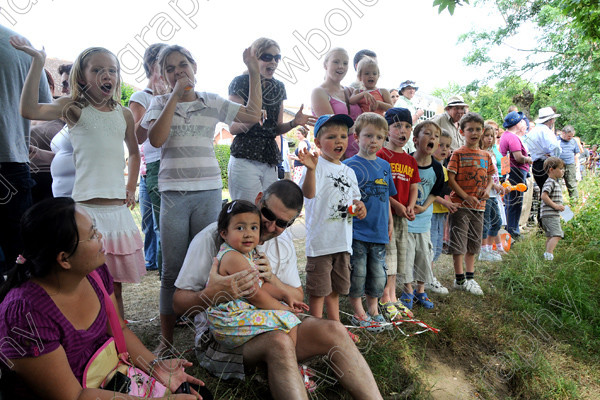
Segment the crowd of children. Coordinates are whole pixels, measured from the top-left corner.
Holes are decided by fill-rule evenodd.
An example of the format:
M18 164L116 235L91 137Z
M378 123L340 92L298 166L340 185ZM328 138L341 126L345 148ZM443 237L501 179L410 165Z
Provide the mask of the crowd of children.
M348 113L335 113L301 119L303 126L314 119L314 149L305 128L298 129L299 146L294 156L294 179L305 197L306 245L306 292L309 306L286 295L269 283L257 283L252 299L235 299L209 309L208 316L215 339L233 348L261 333L276 329L286 331L295 342L299 321L295 314L307 310L315 317L340 321L340 296L348 296L352 311L350 325L379 333L396 321L414 318L413 308L433 309L435 305L428 292L446 296L450 291L436 279L435 265L445 248L452 257L455 276L452 289L476 295L485 294L475 278L476 255L482 261L500 261L499 232L503 224L502 197L508 191L501 185L496 142L498 126L473 112L464 114L457 125L465 144L451 153L452 135L430 119L416 123L409 109L394 106L389 91L376 87L380 72L375 57L365 57L357 63L358 87L350 95L333 74L345 75L348 58L344 49L334 49L325 57L327 76L344 95ZM86 210L105 239L109 270L117 282L139 282L144 272L140 236L126 207L133 206L139 158L134 130L142 127L147 144L161 149L157 183L162 201L170 204L160 212L160 239L164 250L160 304L162 335L171 342L176 317L173 308L174 285L190 242L196 233L218 218L218 231L222 241L218 274L229 275L253 265L254 250L259 241L261 215L274 221L250 202L237 199L221 207L221 176L212 145L214 126L219 122L257 125L264 118L260 67L281 60L280 54L258 54L247 48L243 55L248 71L248 96L245 106L210 93L193 91L197 66L191 54L182 46L163 46L150 68L159 71L171 91L167 94L149 97L149 103L138 117L118 103L120 76L118 58L104 48L89 48L78 57L71 73L72 96L60 98L51 104L38 103L39 82L45 55L21 38L12 38L11 45L34 58L21 101L24 117L42 120L66 119L74 149L76 176L72 197ZM544 259L552 261L554 249L562 236L559 213L565 209L559 180L565 174L565 163L558 157L548 157L543 164L548 177L541 191L541 223L547 237ZM123 188L123 140L129 152L129 179ZM522 120L510 113L503 126L517 126ZM347 150L350 139L357 144L357 152L349 158ZM409 155L404 149L411 137L416 150ZM120 285L116 282L115 292L120 301ZM360 338L350 331L349 335L356 343ZM270 46L269 51L278 53L278 46ZM589 159L598 159L595 148ZM335 98L328 94L328 105Z

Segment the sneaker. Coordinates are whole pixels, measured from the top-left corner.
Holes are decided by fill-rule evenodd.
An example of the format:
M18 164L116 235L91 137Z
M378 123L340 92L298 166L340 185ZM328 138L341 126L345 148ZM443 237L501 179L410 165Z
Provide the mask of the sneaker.
M414 295L411 293L407 293L403 292L400 298L400 302L409 310L412 310L413 305Z
M480 261L488 261L493 262L498 261L502 261L502 259L500 255L495 255L491 252L486 250L482 250L479 254L478 259Z
M389 329L388 330L393 328L393 325L387 321L386 320L383 315L379 314L378 314L374 316L371 316L371 320L378 324L385 329Z
M501 256L507 255L509 253L507 252L506 252L502 246L496 248L495 252Z
M430 283L425 283L425 289L428 291L433 292L437 294L446 295L449 293L447 288L442 285L437 279L437 278L433 277L433 281Z
M545 252L543 255L545 260L548 261L552 261L554 258L552 253Z
M498 259L498 261L502 261L502 254L500 252L493 250L489 253L493 255L492 256ZM502 252L505 254L506 254L506 252Z
M473 279L467 279L469 280L465 280L462 284L458 284L455 279L453 287L458 290L462 290L477 295L483 295L483 292L478 283Z
M427 309L431 309L435 307L433 303L428 297L426 293L427 292L419 293L415 290L414 293L415 302L416 304L420 304Z
M372 320L368 313L366 318L359 318L353 315L351 319L351 324L356 327L365 328L367 331L377 333L381 332L385 329L380 324Z

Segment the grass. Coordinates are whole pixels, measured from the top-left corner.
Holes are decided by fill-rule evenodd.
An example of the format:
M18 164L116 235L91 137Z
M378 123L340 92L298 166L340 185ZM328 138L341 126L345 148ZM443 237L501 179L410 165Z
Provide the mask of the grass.
M597 289L600 285L600 181L587 178L579 184L581 203L571 205L577 216L564 226L565 236L556 249L554 262L545 262L543 256L545 238L532 232L526 235L523 241L515 245L502 263L476 263L476 276L486 295L480 297L453 291L444 297L429 294L436 306L433 310L415 309L416 317L439 329L438 335L430 332L415 336L407 337L387 332L372 337L362 332L360 348L371 368L385 399L477 398L492 399L600 399L600 295ZM147 319L157 314L158 282L155 272L139 285L128 285L124 291L128 319L146 319L131 326L151 350L156 345L159 331L157 321ZM196 365L191 372L203 379L219 399L259 399L270 398L267 384L248 379L244 382L226 382L210 376ZM312 399L345 399L350 398L338 384L322 380ZM451 256L443 255L435 267L437 278L447 286L451 286L453 275ZM182 352L193 347L193 332L188 328L176 329L176 344ZM324 378L332 375L325 362L317 358L310 363ZM296 239L295 243L301 270L304 266L304 241ZM343 298L340 309L350 313L348 301ZM464 385L464 392L451 392ZM186 357L195 361L193 352ZM409 332L416 329L402 326Z

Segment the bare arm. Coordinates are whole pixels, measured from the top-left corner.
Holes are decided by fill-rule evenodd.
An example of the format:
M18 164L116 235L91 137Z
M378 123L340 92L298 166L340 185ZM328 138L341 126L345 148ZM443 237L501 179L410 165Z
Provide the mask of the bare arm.
M516 162L522 164L532 164L532 159L523 155L520 150L519 151L515 151L511 153Z
M379 89L381 94L383 98L383 101L377 101L377 110L383 111L387 111L388 109L393 107L393 106L390 94L388 90L386 89Z
M249 74L249 87L248 102L246 106L242 105L235 117L236 122L256 124L260 121L262 114L262 88L257 57L253 48L248 48L244 50L243 57L244 62L248 68ZM243 102L239 104L244 104Z
M457 183L455 177L456 179L456 173L452 172L453 171L448 170L448 183L457 196L461 198L468 206L475 207L479 204L479 200L477 197L468 195Z
M298 157L300 161L306 168L306 172L304 178L302 189L304 197L311 199L315 197L316 193L316 172L315 172L318 161L318 155L310 153L307 148L306 148L298 152Z
M560 205L552 201L548 193L549 192L543 192L541 196L542 201L547 205L555 210L559 211L561 212L565 210L565 209L564 205Z
M259 286L258 281L254 285L254 293L246 298L249 302L258 308L263 309L284 310L291 311L291 308L284 305L277 299L271 295L269 290L266 290ZM219 274L227 275L231 274L252 268L241 253L231 251L222 256L220 267ZM283 293L278 289L273 286L271 289L275 293L283 297Z
M206 309L211 306L222 302L241 297L246 297L252 294L254 289L254 284L258 279L258 272L255 270L246 269L231 275L223 276L218 273L218 260L214 257L207 285L203 290L198 291L183 289L176 289L174 296L173 306L176 313L189 316L192 316Z
M123 108L123 112L127 125L125 136L125 142L127 146L129 154L128 163L128 179L126 187L126 203L129 208L133 209L135 206L135 195L141 159L135 135L134 134L134 127L135 125L133 116L130 110L126 108Z
M67 116L65 111L68 105L72 103L70 99L65 97L61 97L52 103L39 103L39 89L41 76L46 57L45 50L35 50L25 38L18 36L12 36L10 40L11 45L18 50L22 51L32 57L32 63L25 81L20 102L20 112L23 117L32 120L44 120L48 121Z
M141 127L141 122L145 114L146 110L141 104L134 101L129 102L129 107L133 115L135 125L134 129L138 144L144 143L147 138L148 134L147 129Z
M312 109L313 113L318 117L327 114L334 114L333 110L329 101L329 96L325 90L320 87L316 87L313 91L311 95L311 99Z

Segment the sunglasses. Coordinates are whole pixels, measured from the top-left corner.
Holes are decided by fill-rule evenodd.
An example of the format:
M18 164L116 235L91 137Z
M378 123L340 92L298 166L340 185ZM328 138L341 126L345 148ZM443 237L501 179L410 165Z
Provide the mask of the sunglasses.
M284 229L290 226L294 223L296 218L291 219L290 221L286 221L281 219L278 219L275 215L270 209L265 206L264 206L260 209L261 213L267 220L272 221L270 222L275 221L275 225L280 228Z
M259 57L262 61L266 62L270 62L274 60L276 61L274 62L279 62L281 59L281 54L273 55L268 53L264 53Z

